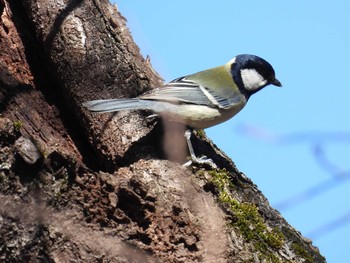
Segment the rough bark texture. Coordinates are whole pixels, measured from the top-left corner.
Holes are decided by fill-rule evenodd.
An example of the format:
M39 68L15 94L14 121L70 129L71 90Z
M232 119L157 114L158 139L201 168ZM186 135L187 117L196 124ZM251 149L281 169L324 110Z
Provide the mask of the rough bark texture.
M184 168L177 163L166 160L163 146L170 130L162 127L158 120L148 122L143 113L133 112L95 115L85 111L80 104L85 101L100 98L132 97L161 84L161 79L153 70L148 60L143 59L126 26L125 20L114 6L103 0L0 0L0 242L0 261L5 262L326 262L315 247L284 220L249 179L237 170L233 163L203 135L194 137L193 143L197 153L210 156L220 168L213 170L207 167Z

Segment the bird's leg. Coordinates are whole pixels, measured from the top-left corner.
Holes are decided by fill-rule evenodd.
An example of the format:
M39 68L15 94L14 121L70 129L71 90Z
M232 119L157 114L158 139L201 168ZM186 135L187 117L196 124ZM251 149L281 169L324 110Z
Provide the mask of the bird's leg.
M217 166L211 159L206 157L207 156L203 156L199 158L197 158L194 152L193 147L191 141L192 130L188 129L185 132L185 136L191 159L182 166L188 166L192 164L192 162L200 164L205 164L209 165L213 168L217 168Z
M190 138L191 140L192 131L189 129L188 128L185 132L185 136L187 143L190 155L192 159L196 159L196 157L194 153L193 147Z

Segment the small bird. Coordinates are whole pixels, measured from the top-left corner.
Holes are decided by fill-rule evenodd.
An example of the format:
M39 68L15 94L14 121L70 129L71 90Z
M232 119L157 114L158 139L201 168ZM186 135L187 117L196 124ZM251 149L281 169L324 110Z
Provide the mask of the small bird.
M149 110L166 118L167 120L184 124L191 129L204 129L221 123L231 118L235 115L245 106L251 95L271 84L280 87L282 86L281 82L275 77L275 72L272 66L266 60L254 55L242 54L235 57L224 65L198 72L193 74L178 78L159 88L152 89L136 98L131 98L96 100L90 101L83 103L84 107L93 112L111 112L125 110ZM211 160L204 158L197 158L194 153L190 140L191 130L187 130L185 135L192 160L199 163L208 163L212 165Z

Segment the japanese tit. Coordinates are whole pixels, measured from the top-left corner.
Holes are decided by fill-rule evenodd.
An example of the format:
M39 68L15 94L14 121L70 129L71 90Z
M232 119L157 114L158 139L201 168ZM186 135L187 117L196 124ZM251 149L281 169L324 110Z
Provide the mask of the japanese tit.
M252 95L270 84L281 87L281 83L275 76L275 72L272 66L266 60L254 55L242 54L235 57L224 65L213 68L175 79L162 87L154 89L135 98L110 99L89 101L82 104L89 110L95 112L111 112L125 110L149 110L164 117L169 120L183 124L193 129L204 129L221 123L229 119L239 112L246 104L250 97ZM189 148L192 156L191 147L189 144ZM187 135L187 143L189 139Z
M210 127L223 122L229 119L239 112L246 104L251 95L270 84L277 86L282 86L275 76L275 72L272 66L265 60L257 56L244 54L237 56L224 65L175 79L169 83L162 87L154 89L136 98L110 99L102 100L95 100L83 103L88 110L101 113L125 110L150 110L165 117L171 121L182 123L194 129L202 129Z

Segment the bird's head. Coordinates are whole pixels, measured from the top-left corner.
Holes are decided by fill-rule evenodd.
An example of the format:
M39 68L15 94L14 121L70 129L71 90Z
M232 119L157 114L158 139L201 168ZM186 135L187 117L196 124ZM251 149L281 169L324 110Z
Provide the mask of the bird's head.
M260 90L266 86L271 84L280 87L282 86L281 82L275 77L275 72L272 66L265 60L257 56L253 55L245 54L241 54L243 55L238 55L229 62L231 69L231 73L234 81L237 85L241 92L247 95L248 97L253 94Z

